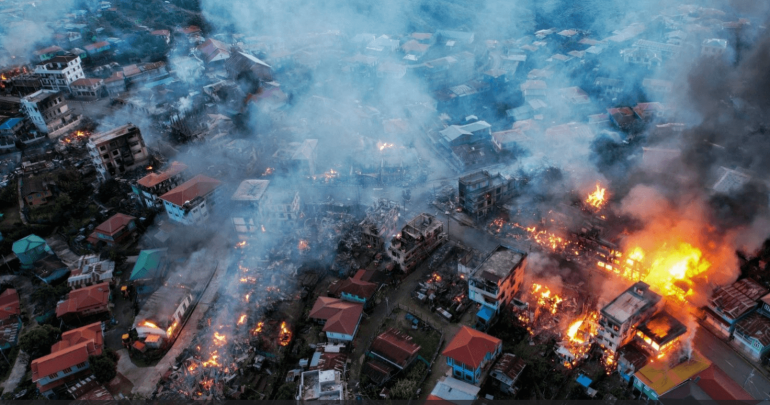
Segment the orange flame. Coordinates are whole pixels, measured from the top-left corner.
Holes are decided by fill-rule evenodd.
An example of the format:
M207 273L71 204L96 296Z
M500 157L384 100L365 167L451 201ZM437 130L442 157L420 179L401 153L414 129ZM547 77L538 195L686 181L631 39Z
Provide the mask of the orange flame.
M226 344L227 340L227 339L226 335L218 334L220 333L216 332L214 334L214 343L219 346Z
M282 322L280 328L281 328L280 333L279 339L281 347L282 346L287 346L290 342L292 337L292 333L288 328L286 322Z
M175 322L167 329L166 333L168 337L170 337L175 329L177 327L178 323L177 321L173 321Z
M159 329L159 327L154 323L145 320L140 323L139 326L143 326L153 328Z
M300 252L303 252L309 249L309 243L305 240L300 240L298 244L298 248Z
M265 322L261 321L259 322L258 322L255 328L252 332L252 334L256 334L254 335L261 333Z
M248 315L244 314L240 316L237 322L237 325L243 325L245 322L247 318L247 316Z
M597 211L601 210L601 208L605 205L606 201L606 189L601 187L597 182L596 189L593 193L589 194L585 202L592 207Z

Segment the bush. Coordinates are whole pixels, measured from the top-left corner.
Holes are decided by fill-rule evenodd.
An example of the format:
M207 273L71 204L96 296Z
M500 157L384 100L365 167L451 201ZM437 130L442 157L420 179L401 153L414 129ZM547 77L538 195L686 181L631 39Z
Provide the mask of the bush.
M98 356L89 356L89 362L96 378L100 382L104 384L110 382L117 374L117 364L108 353L104 353Z
M19 341L19 347L31 356L29 358L36 358L44 356L50 353L50 349L53 344L56 343L61 332L59 328L56 328L50 325L40 325L31 329L23 335L21 337Z

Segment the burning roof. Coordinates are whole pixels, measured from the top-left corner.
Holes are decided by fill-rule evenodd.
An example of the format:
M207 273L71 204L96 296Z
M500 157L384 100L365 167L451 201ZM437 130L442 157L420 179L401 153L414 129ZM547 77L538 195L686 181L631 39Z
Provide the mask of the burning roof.
M151 173L143 177L137 181L137 185L138 184L144 187L150 188L155 186L167 180L172 177L177 175L185 171L189 167L182 163L174 161L167 169L159 173Z
M676 339L687 331L687 327L674 317L664 310L650 318L647 322L637 328L641 332L648 337L660 347Z

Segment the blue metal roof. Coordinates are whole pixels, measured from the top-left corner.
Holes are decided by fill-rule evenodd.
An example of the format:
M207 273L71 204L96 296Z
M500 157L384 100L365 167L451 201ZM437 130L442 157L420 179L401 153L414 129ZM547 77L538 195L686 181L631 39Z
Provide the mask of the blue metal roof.
M5 130L13 128L16 125L21 121L24 119L22 118L12 118L8 119L0 125L0 130Z
M478 317L483 319L487 322L488 322L492 319L494 315L494 311L490 308L486 306L482 305L481 309L478 311L477 315Z
M583 374L581 374L577 377L576 381L581 385L587 388L589 387L592 382L592 380L588 377Z

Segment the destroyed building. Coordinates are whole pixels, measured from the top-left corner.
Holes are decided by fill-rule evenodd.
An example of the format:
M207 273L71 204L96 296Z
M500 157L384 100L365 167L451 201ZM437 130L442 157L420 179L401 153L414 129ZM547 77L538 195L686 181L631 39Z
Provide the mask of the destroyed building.
M150 156L140 131L138 127L130 123L108 131L94 134L90 137L87 144L90 155L97 170L97 176L102 182L135 169L146 166Z
M164 286L160 288L148 298L135 318L133 326L140 340L144 340L145 345L149 348L158 349L173 341L176 334L180 330L179 325L183 323L193 303L192 291L186 286L179 285L177 286Z
M391 239L390 245L387 252L390 257L400 265L402 271L409 273L434 251L440 245L447 240L447 236L444 230L444 224L439 220L430 214L422 213L414 218L402 228L401 232Z
M652 355L657 356L664 353L676 344L680 336L684 335L687 331L687 327L674 317L664 310L650 318L637 328L634 338L638 344Z
M385 199L379 199L368 211L365 219L361 222L362 234L362 242L376 250L380 250L384 245L384 243L396 233L399 214L399 206L396 202Z
M166 169L157 173L150 173L137 181L132 187L132 191L137 195L144 206L150 208L158 208L162 207L159 197L182 183L184 179L184 172L188 169L187 165L175 161Z
M652 291L649 285L643 282L637 282L604 307L601 311L597 340L600 345L614 352L633 338L635 328L656 313L662 308L664 301L660 295Z
M298 401L341 401L345 399L345 384L342 379L341 372L334 370L327 370L323 371L317 370L302 372L299 387Z
M492 320L501 310L507 306L519 290L524 278L527 257L526 253L520 252L505 246L500 245L489 254L475 271L469 280L468 285L469 292L468 297L482 306L477 314L477 328L486 330Z
M51 90L40 90L21 98L21 107L24 114L35 126L40 133L46 134L53 139L73 130L81 123L81 117L73 113L68 104L62 92Z
M485 170L482 170L459 178L459 204L462 209L471 216L477 219L482 218L491 213L495 206L511 198L515 188L514 179L503 175L499 173L494 175Z
M225 60L224 65L229 78L236 81L248 83L250 88L246 92L253 93L259 87L260 83L272 81L272 70L271 66L250 53L233 47L230 51L230 57Z
M266 192L270 182L269 180L249 179L242 181L230 200L230 216L239 238L243 239L251 237L260 232L264 232L264 226L263 211L267 202Z
M318 139L307 139L302 142L291 142L277 150L273 156L277 167L282 171L296 173L303 176L315 176L316 170L315 164L317 157L317 153Z

